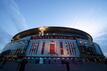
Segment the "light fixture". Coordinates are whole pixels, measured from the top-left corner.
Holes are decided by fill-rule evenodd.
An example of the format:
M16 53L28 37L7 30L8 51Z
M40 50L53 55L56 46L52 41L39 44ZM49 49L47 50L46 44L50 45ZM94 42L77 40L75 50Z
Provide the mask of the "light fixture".
M41 33L39 33L43 36L44 35L44 31L49 27L44 26L42 27L37 28L39 29Z

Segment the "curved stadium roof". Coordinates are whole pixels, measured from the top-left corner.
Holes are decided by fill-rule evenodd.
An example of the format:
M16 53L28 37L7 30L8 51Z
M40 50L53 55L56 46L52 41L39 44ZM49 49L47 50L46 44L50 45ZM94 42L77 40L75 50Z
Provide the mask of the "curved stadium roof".
M46 28L45 33L59 33L63 34L61 33L66 34L77 34L88 38L92 40L91 41L93 40L91 36L92 35L90 35L87 33L83 31L77 29L65 27L58 27L54 26L56 27L47 27L47 30ZM13 40L19 40L20 37L20 39L31 35L38 35L40 31L39 29L40 27L36 28L35 28L23 31L15 35L12 39Z

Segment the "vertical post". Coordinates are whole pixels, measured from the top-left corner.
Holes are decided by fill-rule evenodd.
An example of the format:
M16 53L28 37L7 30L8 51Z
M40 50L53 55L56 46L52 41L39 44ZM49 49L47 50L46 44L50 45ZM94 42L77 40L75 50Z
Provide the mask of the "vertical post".
M26 60L22 60L19 65L19 71L25 71L25 66L27 62Z

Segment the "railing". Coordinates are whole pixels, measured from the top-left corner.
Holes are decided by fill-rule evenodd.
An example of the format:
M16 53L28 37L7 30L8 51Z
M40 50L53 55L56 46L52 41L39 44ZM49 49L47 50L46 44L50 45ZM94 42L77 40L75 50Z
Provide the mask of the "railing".
M71 63L77 63L78 65L79 63L97 63L97 64L106 64L105 59L104 58L101 58L100 57L98 58L98 57L88 58L88 57L83 58L83 57L55 57L55 56L48 57L48 56L37 56L35 57L35 56L20 56L20 57L17 57L17 56L11 56L9 57L9 56L8 57L2 57L2 58L0 58L0 62L3 62L3 61L9 61L9 62L19 62L23 60L26 60L27 62L34 63L36 62L36 64L39 64L39 62L38 61L41 61L41 60L43 61L43 64L48 63L51 64L50 62L57 64L57 63L62 63L63 64L65 62L66 63L66 62L71 64ZM37 62L38 62L38 63Z

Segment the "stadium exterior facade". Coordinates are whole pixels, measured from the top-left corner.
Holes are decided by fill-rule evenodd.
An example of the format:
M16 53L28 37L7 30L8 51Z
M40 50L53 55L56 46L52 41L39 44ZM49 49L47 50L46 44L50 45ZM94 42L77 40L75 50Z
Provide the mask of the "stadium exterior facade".
M40 28L35 28L24 31L17 34L13 37L10 43L8 43L1 54L1 59L0 57L1 62L1 66L0 68L1 70L6 71L7 69L12 70L13 65L14 67L14 71L36 71L34 70L41 71L58 71L56 70L65 71L87 71L85 70L93 71L97 70L98 71L103 71L107 70L106 67L107 67L105 63L105 58L98 44L93 42L93 40L91 36L87 33L83 31L71 28L63 27L38 27ZM95 69L92 69L93 68Z

